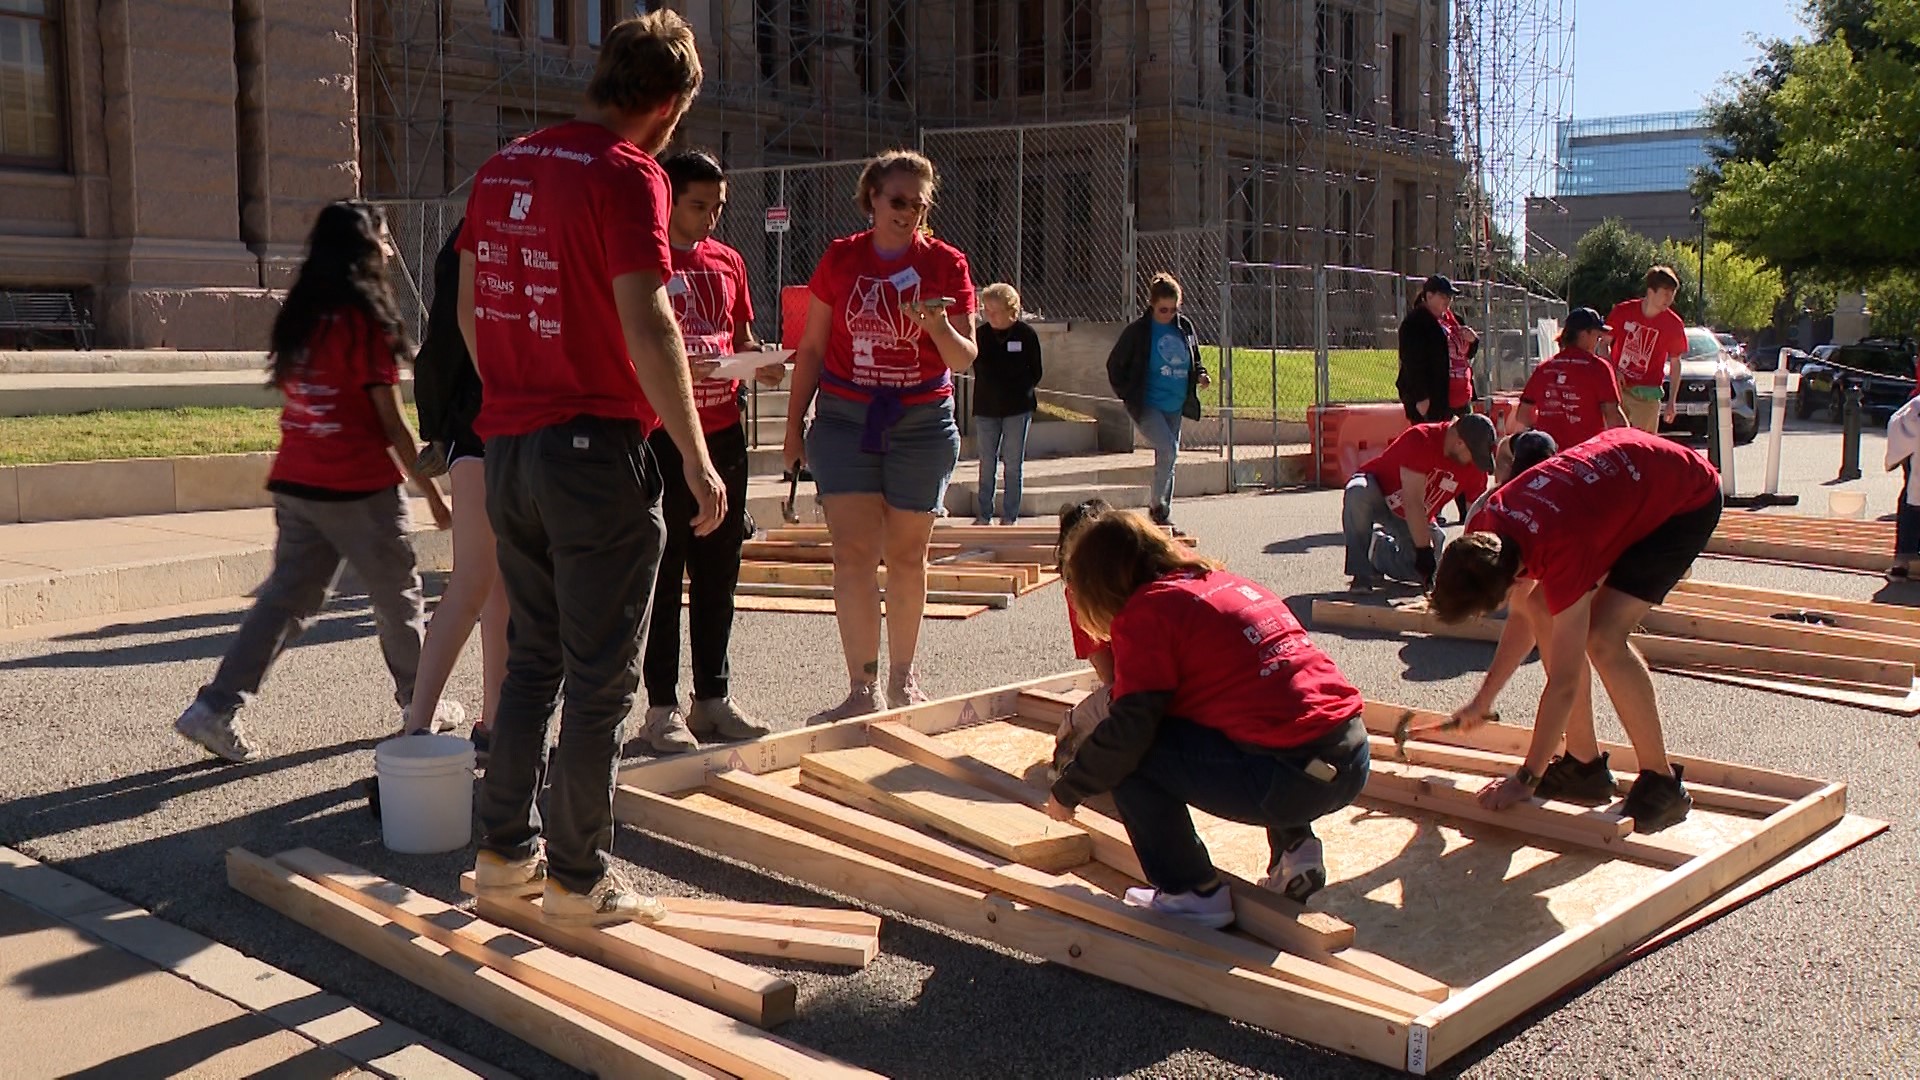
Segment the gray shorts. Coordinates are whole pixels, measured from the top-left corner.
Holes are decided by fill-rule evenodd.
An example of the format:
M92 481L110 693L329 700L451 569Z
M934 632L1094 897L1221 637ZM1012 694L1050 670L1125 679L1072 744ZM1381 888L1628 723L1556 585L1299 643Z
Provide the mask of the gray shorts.
M886 454L870 454L860 450L867 406L822 391L816 398L814 419L806 438L806 461L815 481L818 495L879 494L890 508L911 512L935 512L943 506L947 484L959 458L960 443L951 398L906 407L905 414L891 431Z

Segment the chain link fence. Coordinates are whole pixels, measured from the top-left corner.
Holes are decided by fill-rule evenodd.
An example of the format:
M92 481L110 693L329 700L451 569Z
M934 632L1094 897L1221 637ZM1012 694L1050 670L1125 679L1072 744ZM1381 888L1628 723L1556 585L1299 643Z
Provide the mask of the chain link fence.
M858 179L867 162L862 160L742 169L728 171L728 207L714 235L740 252L746 265L755 314L754 329L762 341L780 341L783 328L780 298L786 286L806 285L831 241L867 229L868 219L855 203Z
M416 344L424 338L427 316L433 300L433 267L438 254L464 214L465 198L446 199L387 200L374 203L385 213L396 256L391 276L403 320Z

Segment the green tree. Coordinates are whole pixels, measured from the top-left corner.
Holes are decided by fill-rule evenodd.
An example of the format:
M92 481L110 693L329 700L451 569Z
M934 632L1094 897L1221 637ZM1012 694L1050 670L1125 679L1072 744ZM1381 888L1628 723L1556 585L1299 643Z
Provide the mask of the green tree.
M1891 337L1920 337L1920 276L1906 271L1886 275L1867 289L1866 294L1871 315L1871 330L1875 335Z
M1617 219L1609 219L1580 237L1566 275L1566 294L1570 307L1592 307L1604 315L1618 302L1644 294L1646 270L1655 265L1666 265L1674 269L1681 282L1676 309L1684 319L1695 321L1695 264L1684 246L1669 241L1662 245L1630 229Z
M1709 242L1706 264L1706 313L1703 322L1733 330L1750 331L1772 323L1778 306L1785 297L1786 290L1781 272L1760 261L1742 256L1728 241ZM1697 246L1675 243L1665 254L1688 267L1697 267L1699 254Z

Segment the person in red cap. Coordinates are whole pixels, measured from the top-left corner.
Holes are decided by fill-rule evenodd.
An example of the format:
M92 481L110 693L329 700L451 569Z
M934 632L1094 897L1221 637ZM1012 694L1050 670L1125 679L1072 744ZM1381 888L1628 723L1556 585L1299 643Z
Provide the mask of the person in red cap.
M1594 351L1609 328L1594 309L1582 307L1571 312L1560 334L1561 351L1534 370L1522 392L1516 418L1519 426L1544 431L1564 451L1610 428L1627 425L1613 368Z
M1343 505L1343 528L1346 550L1345 569L1354 592L1371 591L1377 574L1398 580L1430 582L1438 552L1446 537L1434 520L1448 501L1478 499L1494 466L1495 428L1484 415L1470 414L1455 420L1415 425L1396 437L1382 454L1362 466L1346 486Z
M1548 680L1536 711L1530 748L1519 770L1481 790L1480 804L1498 810L1535 796L1598 803L1611 801L1615 782L1594 733L1589 679L1597 672L1634 749L1640 771L1620 810L1641 833L1661 830L1685 818L1692 804L1682 782L1682 768L1667 759L1654 689L1647 665L1627 640L1643 618L1685 576L1718 525L1722 505L1718 473L1699 453L1632 427L1612 428L1529 469L1495 492L1463 537L1449 545L1439 561L1429 607L1442 622L1455 623L1507 606L1510 613L1488 674L1471 702L1451 718L1469 730L1489 719L1498 694L1537 638Z

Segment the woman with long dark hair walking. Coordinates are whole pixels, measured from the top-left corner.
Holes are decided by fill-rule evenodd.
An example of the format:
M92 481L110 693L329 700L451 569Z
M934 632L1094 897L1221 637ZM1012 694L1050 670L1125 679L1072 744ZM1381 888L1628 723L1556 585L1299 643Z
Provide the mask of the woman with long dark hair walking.
M284 396L281 444L269 478L278 530L272 571L212 679L175 723L176 733L229 762L250 762L261 756L236 716L258 690L272 664L323 607L340 566L350 563L367 588L382 649L406 727L425 624L420 580L408 538L408 510L401 483L416 472L419 445L402 412L398 366L411 353L385 267L392 250L383 214L364 200L334 202L322 210L311 232L305 262L275 322L271 336L270 379ZM452 517L430 482L422 482L436 525L447 528Z

